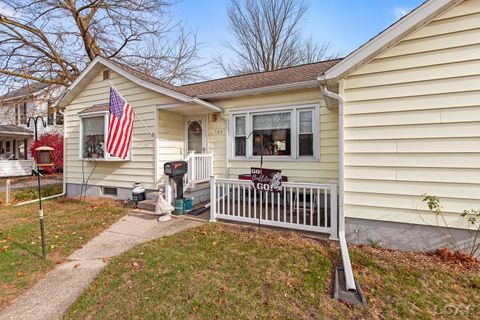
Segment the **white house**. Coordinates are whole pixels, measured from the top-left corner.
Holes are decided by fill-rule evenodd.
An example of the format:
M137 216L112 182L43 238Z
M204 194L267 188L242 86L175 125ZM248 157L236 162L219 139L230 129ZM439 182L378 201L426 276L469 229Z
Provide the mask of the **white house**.
M38 130L39 136L49 132L55 132L63 134L63 113L52 106L56 98L57 99L61 92L61 88L40 83L33 83L7 93L0 100L0 177L24 176L32 174L33 162L28 152L28 147L34 139L33 131L33 123L28 128L28 119L32 116L42 116L45 121L45 128L39 121Z

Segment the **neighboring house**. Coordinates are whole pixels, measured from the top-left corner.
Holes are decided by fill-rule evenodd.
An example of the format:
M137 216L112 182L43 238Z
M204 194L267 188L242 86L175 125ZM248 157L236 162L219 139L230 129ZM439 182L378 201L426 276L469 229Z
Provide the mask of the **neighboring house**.
M48 132L57 132L63 135L63 113L53 108L53 102L60 96L61 89L55 86L39 83L34 83L9 92L0 98L0 177L10 176L8 177L29 175L32 173L33 165L33 161L28 152L28 147L32 142L34 138L33 130L33 123L28 127L28 119L32 116L44 116L46 127L42 126L39 121L38 130L39 136Z
M72 85L58 105L66 108L66 166L64 170L68 195L79 195L83 183L88 184L88 194L129 198L133 182L140 181L147 189L155 190L164 183L163 164L168 161L201 157L203 162L196 162L191 166L187 182L206 181L210 174L232 179L229 183L235 186L237 178L259 164L261 151L258 132L264 136L264 168L280 169L290 182L304 182L297 185L297 212L299 199L310 199L310 208L303 207L303 225L307 224L304 213L333 203L319 201L313 192L300 192L320 183L339 183L339 212L345 214L348 240L364 243L381 241L383 245L403 249L430 249L445 245L443 236L434 226L438 217L428 211L421 199L423 193L439 195L443 200L446 221L460 239L468 239L467 225L459 215L464 209L479 208L480 198L480 0L449 1L445 0L429 0L342 60L333 60L267 72L250 74L180 86L171 85L104 58L96 58ZM108 102L110 80L143 120L135 122L131 155L126 161L113 158L103 151L107 132ZM238 205L245 200L245 189L231 192L229 184L217 197L231 195Z

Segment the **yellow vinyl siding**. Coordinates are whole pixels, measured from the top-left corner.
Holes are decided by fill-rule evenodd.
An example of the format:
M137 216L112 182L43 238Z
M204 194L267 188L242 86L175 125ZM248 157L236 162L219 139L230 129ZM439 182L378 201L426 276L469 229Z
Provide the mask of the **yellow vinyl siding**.
M93 169L94 171L88 183L92 185L130 188L135 181L141 182L148 188L156 188L155 173L155 164L154 139L141 122L135 119L132 141L132 161L119 162L107 161L97 161L95 170L95 162L83 161L84 174L82 171L82 163L79 159L79 145L80 141L78 112L99 103L108 103L109 95L109 81L103 81L101 71L80 93L66 108L66 141L65 154L67 162L66 175L67 183L81 184L83 180L88 178ZM120 93L131 105L135 111L152 132L157 124L155 120L155 108L157 104L174 101L164 96L139 86L111 71L111 80Z
M470 208L480 208L480 0L466 0L433 20L343 80L341 84L341 93L346 97L345 114L345 160L346 216L351 217L423 224L436 224L434 215L429 215L420 195L426 193L441 196L449 225L466 229L465 221L454 214Z
M166 111L159 110L157 120L158 131L157 132L157 147L158 175L159 175L157 183L159 184L163 182L164 178L163 171L163 166L165 162L182 160L184 151L184 120L182 115Z
M320 106L320 124L319 128L320 150L320 160L294 160L264 161L264 167L282 170L282 174L289 177L289 181L310 182L317 182L321 183L337 181L338 177L338 110L335 108L331 110L327 109L319 88L287 91L281 93L256 95L221 100L213 102L225 109L227 115L232 112L248 109L270 109L274 112L277 107L290 106L296 106L310 104L316 104ZM225 160L227 156L226 141L226 122L219 116L216 123L209 122L209 150L214 152L214 166L216 175L236 178L240 174L249 173L250 167L259 165L260 160L241 160L229 159L227 168ZM220 129L223 134L216 134Z

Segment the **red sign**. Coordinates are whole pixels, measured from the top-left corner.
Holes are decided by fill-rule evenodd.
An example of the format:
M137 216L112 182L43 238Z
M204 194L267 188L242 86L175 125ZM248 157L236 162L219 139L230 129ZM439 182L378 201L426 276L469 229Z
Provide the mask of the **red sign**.
M262 191L279 192L282 190L282 175L280 170L267 169L257 168L251 168L251 177L254 187L254 189Z

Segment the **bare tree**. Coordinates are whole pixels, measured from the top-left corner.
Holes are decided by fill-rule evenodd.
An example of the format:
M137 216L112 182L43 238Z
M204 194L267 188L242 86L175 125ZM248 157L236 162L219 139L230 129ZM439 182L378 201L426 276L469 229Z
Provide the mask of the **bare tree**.
M174 2L167 0L35 0L30 1L18 0L5 0L0 12L0 81L7 85L30 80L51 84L68 85L76 78L89 62L99 55L112 59L120 60L169 82L176 81L180 82L189 81L198 76L196 69L198 46L194 34L186 32L181 24L173 23L169 11Z
M235 61L227 62L220 56L215 61L217 66L227 75L232 75L250 72L267 71L335 57L329 54L329 43L319 44L310 39L304 38L300 31L301 21L309 7L304 0L231 0L228 10L228 17L231 30L235 40L234 44L226 43L226 47L234 53Z

